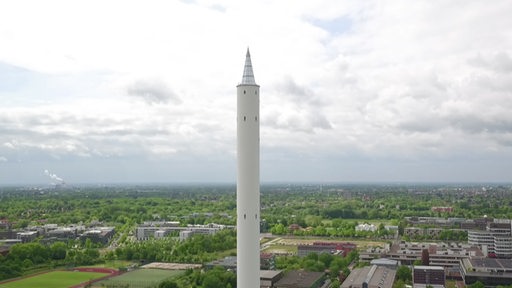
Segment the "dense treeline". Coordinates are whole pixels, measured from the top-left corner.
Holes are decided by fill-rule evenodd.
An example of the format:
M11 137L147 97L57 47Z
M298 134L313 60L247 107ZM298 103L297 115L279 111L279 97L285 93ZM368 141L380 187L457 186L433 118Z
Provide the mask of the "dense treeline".
M484 216L502 218L512 218L512 191L510 187L498 186L482 188L469 186L460 188L455 188L440 186L380 186L304 185L300 186L278 185L262 185L261 190L262 217L266 222L268 229L281 230L276 225L280 224L286 228L291 224L297 224L303 227L319 228L312 234L310 230L304 235L330 236L357 236L354 230L348 226L368 220L384 220L398 225L404 217L415 216L455 217L476 218ZM170 221L179 221L184 225L214 223L234 225L236 221L236 210L235 187L231 185L213 185L200 187L190 186L120 187L90 187L66 190L47 190L0 188L0 219L6 219L12 222L12 228L22 228L32 224L44 223L69 224L103 222L125 232L143 221L164 219ZM434 212L431 208L435 206L448 206L453 208L453 212ZM344 227L334 221L345 220ZM286 230L275 234L287 234Z
M222 254L235 255L236 241L235 231L225 229L213 235L195 235L185 241L180 241L174 238L155 239L141 242L129 242L113 251L106 251L103 256L90 240L83 243L72 241L68 243L56 242L50 245L46 245L36 242L17 244L12 246L7 256L0 255L0 280L21 276L32 270L40 268L69 267L84 265L90 265L107 260L117 259L122 260L132 260L140 263L157 261L165 262L197 263L202 264L220 258Z
M200 263L205 263L213 260L219 257L218 253L236 248L236 238L235 231L226 229L212 235L195 235L187 241L180 241L173 238L157 239L139 242L129 242L121 247L117 248L113 254L108 254L107 257L125 260L143 260L149 262L157 261L160 262Z
M499 186L487 187L484 191L481 186L454 188L447 186L382 186L304 185L300 186L278 185L262 185L261 190L262 215L270 227L279 223L286 226L295 223L311 226L306 217L316 216L322 219L387 220L399 220L409 216L419 216L479 218L485 215L498 218L512 218L512 187ZM99 221L121 225L128 222L135 223L156 219L175 220L180 221L184 224L202 224L210 222L235 225L236 221L236 187L232 185L213 185L200 187L190 186L120 187L89 187L66 190L44 190L0 188L0 219L9 219L15 223L15 227L24 227L33 222L44 220L48 223L66 224ZM453 206L453 212L434 212L431 208L435 206Z
M40 268L53 268L59 266L69 266L90 265L100 261L100 255L98 249L92 248L89 244L80 246L72 241L70 243L56 242L50 245L44 245L38 242L34 242L21 244L16 244L11 247L9 253L5 257L0 254L0 280L21 276L29 271Z
M205 272L198 270L188 270L185 275L169 281L165 287L166 283L162 283L160 288L165 288L169 287L174 288L227 288L236 287L236 274L232 271L227 271L221 267L214 267L214 268Z
M270 230L271 233L275 235L313 236L343 237L346 238L366 238L370 237L377 238L385 238L389 236L392 237L394 233L386 229L383 223L379 224L375 231L357 231L356 226L360 223L352 220L346 220L336 219L331 221L323 221L319 223L308 223L307 221L303 223L300 220L295 223L304 227L309 227L310 229L291 230L286 226L281 223L275 224ZM398 225L401 223L396 223L394 224Z
M128 222L137 223L150 220L161 219L180 221L186 224L204 224L206 221L232 225L236 222L235 215L236 200L231 186L213 186L208 189L200 187L179 187L133 188L129 187L119 188L110 187L73 189L69 191L65 190L15 190L3 188L0 192L0 219L9 219L15 223L14 228L25 227L31 223L43 220L47 223L67 224L86 223L98 221L120 225ZM206 217L204 213L210 213Z

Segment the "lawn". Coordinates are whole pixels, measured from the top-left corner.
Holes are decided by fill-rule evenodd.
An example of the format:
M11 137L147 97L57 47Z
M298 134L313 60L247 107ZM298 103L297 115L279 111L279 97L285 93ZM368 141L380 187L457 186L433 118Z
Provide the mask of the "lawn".
M108 275L104 273L88 272L59 271L58 271L55 271L46 273L21 279L17 281L15 281L3 284L0 284L0 288L24 288L28 287L49 288L65 288L85 282L91 280L103 277Z
M320 241L329 242L348 242L355 243L359 250L363 250L369 247L373 247L378 246L383 247L387 243L383 241L363 240L359 239L341 238L325 238L310 236L312 237L304 236L305 237L283 238L278 238L274 239L272 243L267 243L268 245L264 245L265 247L263 251L269 253L290 253L297 254L297 245L310 245L314 242Z
M132 287L137 288L153 287L162 281L169 278L178 276L183 273L183 271L177 270L171 270L149 269L139 269L132 271L128 272L119 276L114 277L95 283L93 287L104 287L110 285L115 285L119 286L128 284L130 288Z
M90 267L94 267L111 268L118 269L123 267L127 267L136 262L132 261L120 260L108 260L104 262L106 263L102 263L90 266Z

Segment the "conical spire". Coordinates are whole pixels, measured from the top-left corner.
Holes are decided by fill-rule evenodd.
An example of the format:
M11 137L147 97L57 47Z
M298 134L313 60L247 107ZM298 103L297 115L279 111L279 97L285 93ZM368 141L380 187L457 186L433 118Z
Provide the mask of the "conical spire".
M256 85L256 84L253 71L252 64L250 56L249 48L248 47L246 55L246 59L244 69L243 76L241 84L244 85L242 84Z

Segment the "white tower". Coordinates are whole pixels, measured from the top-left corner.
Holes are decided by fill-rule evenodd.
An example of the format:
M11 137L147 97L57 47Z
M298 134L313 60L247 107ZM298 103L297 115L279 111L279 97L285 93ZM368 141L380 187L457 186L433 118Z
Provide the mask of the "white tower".
M237 87L237 288L260 288L260 249L259 242L260 220L259 149L260 144L259 133L259 86L255 82L249 50L247 52L242 81Z

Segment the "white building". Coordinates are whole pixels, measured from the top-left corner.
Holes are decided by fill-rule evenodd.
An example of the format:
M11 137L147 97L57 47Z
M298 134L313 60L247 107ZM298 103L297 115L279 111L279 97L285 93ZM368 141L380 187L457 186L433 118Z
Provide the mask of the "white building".
M360 224L355 227L355 230L358 231L369 231L373 232L377 230L377 228L374 224L370 224L364 223L365 224Z
M485 230L474 230L468 231L468 243L470 244L479 246L485 255L494 255L499 258L512 258L512 230L511 226L512 224L510 220L496 220L493 222L488 223Z

